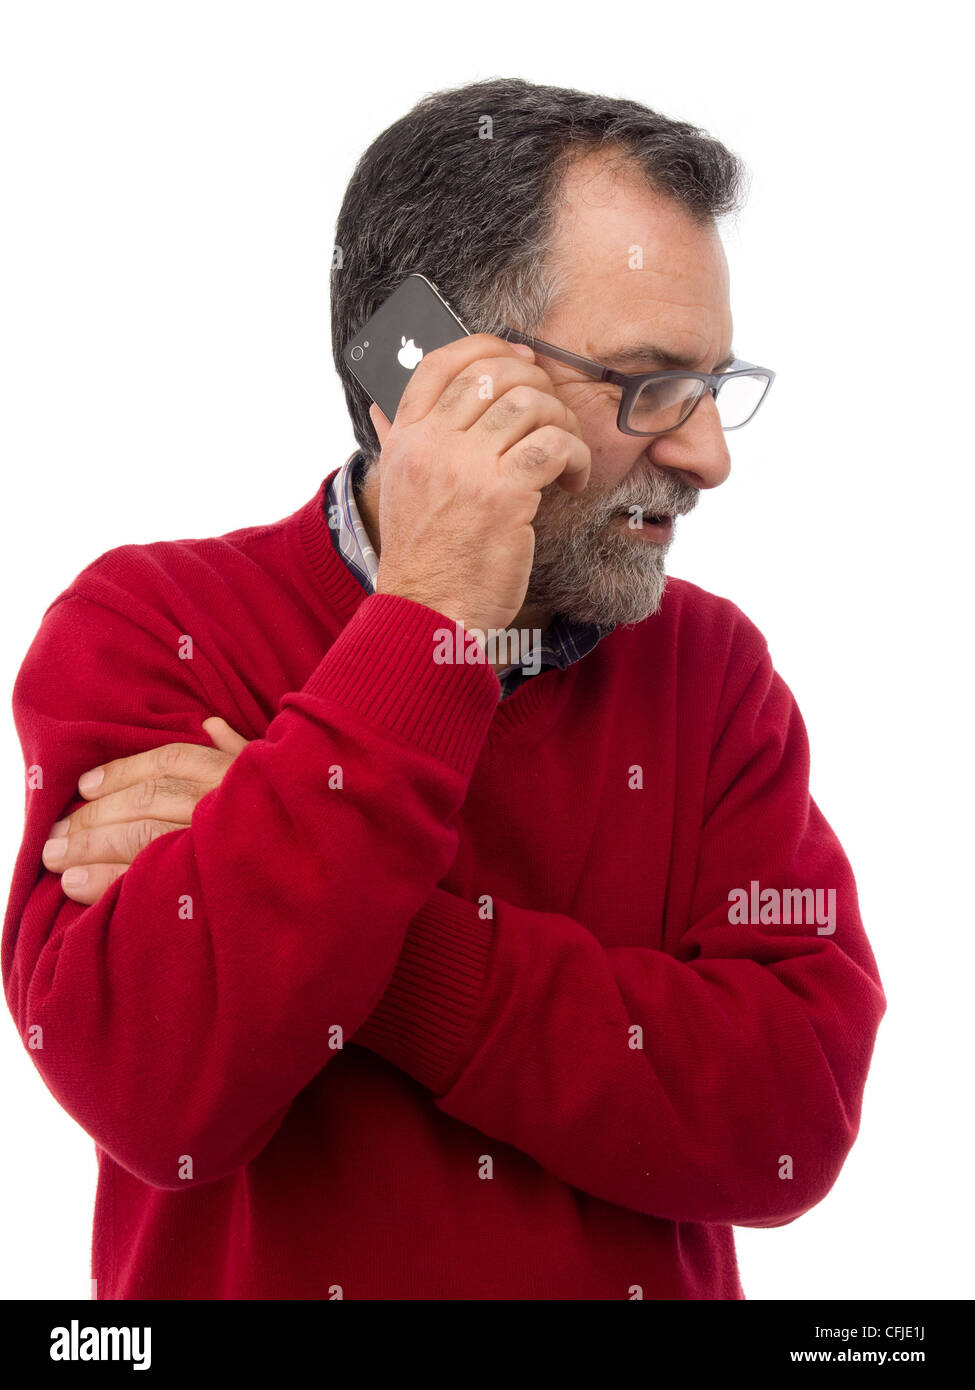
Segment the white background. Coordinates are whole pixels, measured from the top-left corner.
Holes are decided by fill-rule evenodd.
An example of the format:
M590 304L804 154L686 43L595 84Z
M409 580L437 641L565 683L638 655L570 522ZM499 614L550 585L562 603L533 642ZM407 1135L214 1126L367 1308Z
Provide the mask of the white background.
M709 3L405 5L395 9L298 3L40 3L4 5L0 43L0 226L4 636L2 682L8 693L45 608L88 562L120 543L217 534L291 514L355 447L329 348L328 276L335 217L353 164L372 138L428 91L494 75L626 96L707 129L745 159L754 179L744 215L725 228L737 352L779 373L758 418L730 439L733 473L681 526L670 570L735 601L759 626L804 715L812 747L812 791L848 853L889 1003L867 1084L860 1136L830 1195L787 1228L735 1231L747 1298L971 1298L971 999L969 640L971 225L963 201L971 181L968 40L957 31L962 5ZM87 1297L95 1146L49 1094L4 1009L0 1041L5 1141L0 1149L0 1297ZM8 886L22 829L24 764L8 706L1 732L0 857Z

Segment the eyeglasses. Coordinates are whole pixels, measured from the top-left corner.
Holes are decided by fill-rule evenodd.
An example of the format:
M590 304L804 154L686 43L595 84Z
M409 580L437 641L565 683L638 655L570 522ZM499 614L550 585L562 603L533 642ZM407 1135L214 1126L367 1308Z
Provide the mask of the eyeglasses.
M514 330L506 330L501 334L506 340L526 345L541 354L623 388L616 422L620 431L633 436L653 436L674 430L685 423L708 389L713 393L723 430L739 429L751 420L765 398L776 375L774 371L735 358L727 369L717 373L670 370L636 374L617 372L598 363Z

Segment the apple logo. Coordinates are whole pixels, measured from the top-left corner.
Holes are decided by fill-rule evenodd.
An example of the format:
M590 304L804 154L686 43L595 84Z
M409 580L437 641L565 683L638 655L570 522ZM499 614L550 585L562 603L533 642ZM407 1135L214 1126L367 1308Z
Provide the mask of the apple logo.
M406 369L412 371L423 357L423 349L417 346L412 338L408 341L401 335L401 347L397 354L397 361Z

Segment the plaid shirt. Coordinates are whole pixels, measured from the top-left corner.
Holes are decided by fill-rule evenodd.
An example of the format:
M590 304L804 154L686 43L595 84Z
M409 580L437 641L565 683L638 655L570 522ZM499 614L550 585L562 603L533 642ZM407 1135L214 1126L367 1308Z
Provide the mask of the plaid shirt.
M362 482L364 458L358 451L353 453L333 479L325 494L324 505L326 515L337 519L337 525L330 525L330 533L339 554L350 570L368 592L374 592L378 562L356 504L356 494ZM586 655L613 629L572 622L561 615L556 615L551 625L542 636L538 660L534 660L534 646L525 655L528 666L512 665L499 673L502 700L512 694L529 678L552 665L563 670Z

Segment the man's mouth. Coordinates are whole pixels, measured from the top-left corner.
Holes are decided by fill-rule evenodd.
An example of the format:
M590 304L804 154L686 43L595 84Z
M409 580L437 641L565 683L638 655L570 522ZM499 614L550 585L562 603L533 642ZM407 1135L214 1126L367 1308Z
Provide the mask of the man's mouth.
M671 538L673 531L673 517L669 513L645 511L638 517L631 508L620 509L613 519L617 524L625 522L625 528L634 538L659 543L665 542Z
M658 524L672 521L672 515L666 512L660 512L642 511L642 519L644 523ZM623 516L634 519L634 525L636 525L636 515L631 507L619 509L617 515Z

